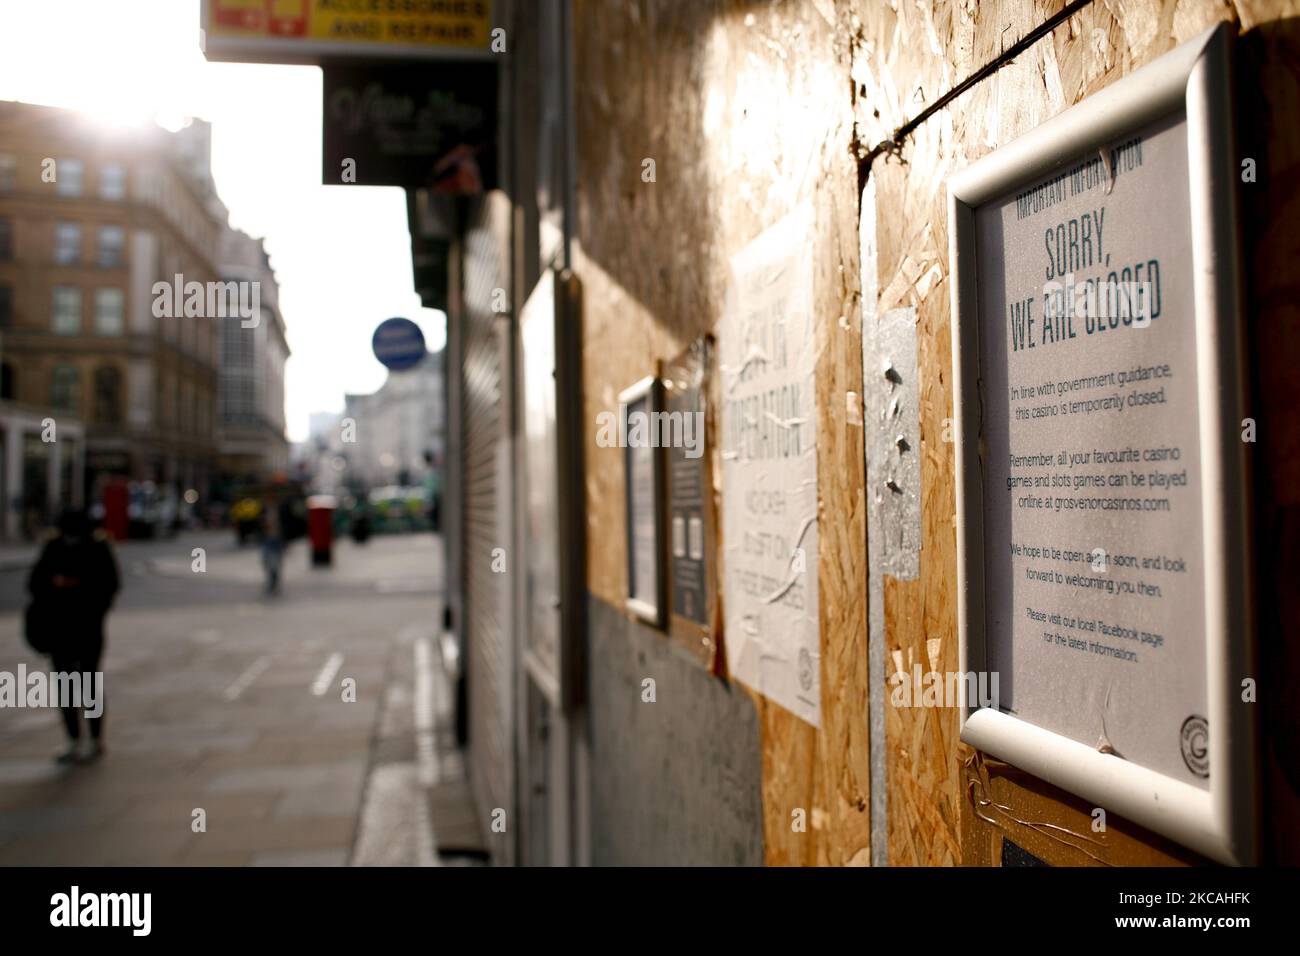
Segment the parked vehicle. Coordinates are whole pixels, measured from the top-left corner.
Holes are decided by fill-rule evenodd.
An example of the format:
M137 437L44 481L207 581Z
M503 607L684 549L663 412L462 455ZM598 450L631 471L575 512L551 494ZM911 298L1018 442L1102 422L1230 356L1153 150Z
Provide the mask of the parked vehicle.
M430 518L424 488L393 485L373 489L369 494L369 511L375 533L396 533L427 530Z

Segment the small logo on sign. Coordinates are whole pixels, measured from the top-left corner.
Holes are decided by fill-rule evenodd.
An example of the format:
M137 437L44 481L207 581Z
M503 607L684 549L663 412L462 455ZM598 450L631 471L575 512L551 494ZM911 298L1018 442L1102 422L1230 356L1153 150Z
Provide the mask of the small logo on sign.
M1193 774L1199 777L1209 778L1208 733L1208 723L1205 717L1193 715L1185 719L1180 732L1181 752L1186 765Z
M810 652L805 648L801 648L799 652L798 662L799 666L799 680L802 688L805 692L811 691L813 683L812 660Z

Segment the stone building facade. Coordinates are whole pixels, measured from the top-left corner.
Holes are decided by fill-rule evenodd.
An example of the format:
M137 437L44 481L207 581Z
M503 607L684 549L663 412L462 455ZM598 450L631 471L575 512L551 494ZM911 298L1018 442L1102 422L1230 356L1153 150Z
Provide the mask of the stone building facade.
M218 325L206 318L156 312L154 284L178 276L204 285L220 278L219 253L227 216L211 178L209 128L200 120L177 132L107 127L69 110L17 103L0 103L0 317L5 396L27 405L48 407L86 423L85 469L87 496L94 501L103 482L113 478L147 481L206 498L216 465Z

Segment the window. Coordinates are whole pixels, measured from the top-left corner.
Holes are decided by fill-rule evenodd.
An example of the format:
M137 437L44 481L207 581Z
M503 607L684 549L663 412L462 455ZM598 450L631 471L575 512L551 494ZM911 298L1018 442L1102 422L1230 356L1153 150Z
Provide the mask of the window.
M74 335L79 333L81 328L81 289L70 286L55 286L53 294L53 304L52 325L54 333L61 334Z
M122 421L122 378L120 370L113 366L101 366L94 372L94 418L97 423L109 425L119 425Z
M14 190L16 185L17 161L16 157L10 154L0 154L0 192L8 192Z
M4 217L0 217L0 261L7 260L12 258L12 221L8 218Z
M12 304L13 298L12 287L8 285L0 285L0 329L7 329L12 327Z
M79 223L65 222L57 222L55 226L54 241L54 262L59 265L68 265L75 264L80 260L81 246L81 229Z
M121 268L124 264L125 231L122 226L117 225L107 225L99 227L98 238L98 261L100 266L104 268Z
M126 180L125 169L121 165L111 164L102 167L100 171L99 188L100 198L112 201L119 201L125 198L126 190Z
M124 329L124 307L125 303L123 290L115 288L96 289L95 298L95 331L102 335L121 335Z
M16 387L16 378L13 366L9 362L0 363L0 399L6 399L11 400L15 397Z
M256 410L256 399L254 381L248 375L238 375L227 380L222 388L221 401L221 414L224 423L228 425L250 425L255 422Z
M55 170L57 193L64 196L80 196L83 190L84 166L82 160L71 158L58 159L55 165Z
M254 362L254 344L250 329L245 329L237 319L230 317L220 323L221 335L221 361L222 367L229 370L240 369L252 369Z
M80 395L80 386L79 373L75 367L68 365L55 366L52 374L51 397L51 405L58 410L76 413L79 407Z

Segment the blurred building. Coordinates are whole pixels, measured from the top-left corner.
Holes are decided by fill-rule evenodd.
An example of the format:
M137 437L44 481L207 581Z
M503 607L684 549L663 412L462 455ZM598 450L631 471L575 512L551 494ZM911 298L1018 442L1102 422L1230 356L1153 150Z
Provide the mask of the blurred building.
M443 352L430 352L416 367L400 372L390 372L383 386L372 394L350 394L346 396L343 419L340 424L341 446L347 462L347 482L349 486L371 488L389 485L419 485L442 462L445 449L445 430ZM349 419L356 425L349 429Z
M283 319L278 306L278 284L262 241L236 229L227 229L221 241L220 268L224 280L257 283L261 316L255 325L235 316L220 319L218 469L224 480L254 479L289 470L289 446L285 433L285 366L289 353Z
M348 449L353 446L343 444L340 424L343 415L337 412L317 412L310 415L309 434L305 440L294 444L292 453L294 476L307 484L311 491L326 494L341 494L346 488Z
M155 283L176 278L206 284L215 280L227 214L210 174L210 125L198 120L179 132L107 127L68 109L0 102L0 321L4 396L32 408L50 407L56 416L85 422L85 475L87 494L94 499L102 482L114 475L207 495L216 460L218 325L199 316L184 317L181 304L156 309Z

